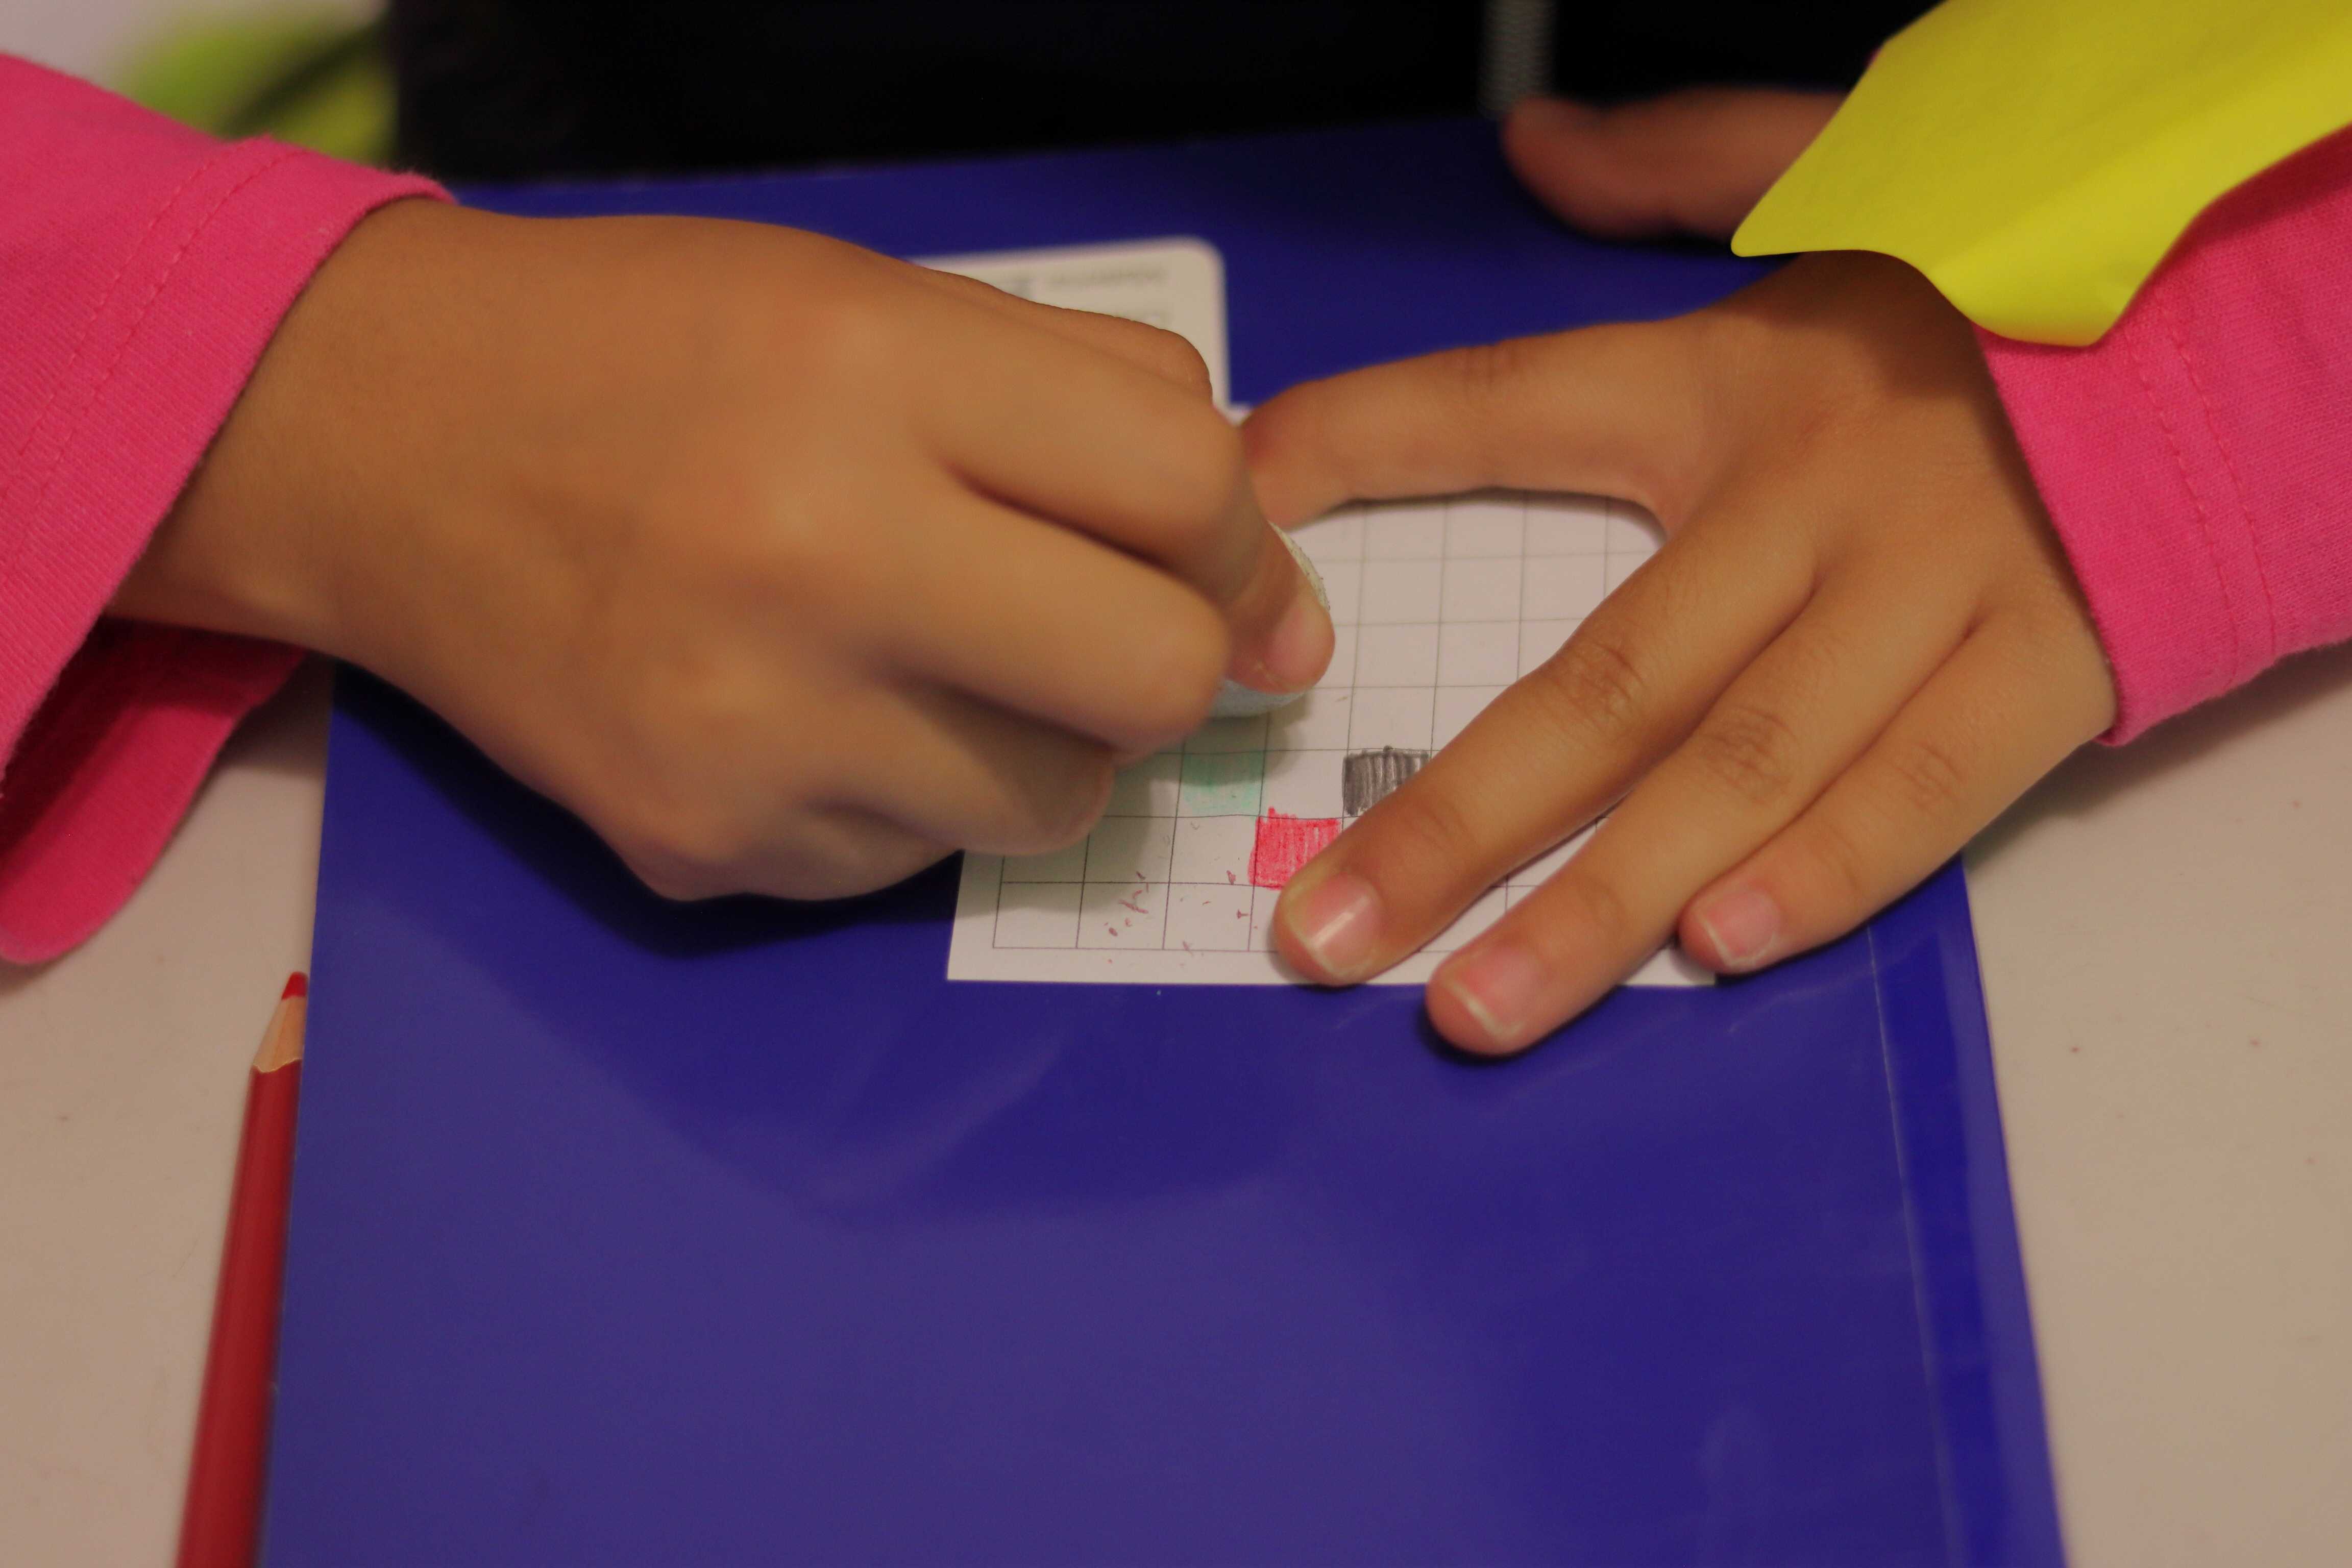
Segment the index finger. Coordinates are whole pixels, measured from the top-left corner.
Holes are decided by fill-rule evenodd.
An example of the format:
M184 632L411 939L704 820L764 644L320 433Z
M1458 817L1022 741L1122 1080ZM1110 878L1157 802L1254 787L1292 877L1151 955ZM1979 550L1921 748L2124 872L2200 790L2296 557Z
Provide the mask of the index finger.
M1811 591L1811 561L1764 529L1712 533L1697 530L1668 543L1593 613L1552 658L1496 698L1459 736L1291 879L1276 909L1274 934L1283 955L1307 976L1330 984L1365 980L1412 952L1495 883L1590 823L1693 727L1739 668L1796 616Z
M1226 616L1234 640L1233 676L1246 685L1275 692L1303 689L1320 677L1335 643L1329 617L1285 542L1269 527L1251 487L1238 433L1201 391L1129 356L1109 352L1062 321L1047 331L1030 314L961 298L961 289L937 290L949 311L926 356L936 367L925 412L950 460L978 488L1003 501L1066 524L1160 565L1199 590Z
M1686 321L1608 325L1454 350L1376 366L1293 387L1256 409L1243 426L1250 466L1270 519L1292 526L1348 500L1438 495L1493 487L1608 494L1640 502L1672 528L1711 475L1701 460L1708 449L1704 385Z

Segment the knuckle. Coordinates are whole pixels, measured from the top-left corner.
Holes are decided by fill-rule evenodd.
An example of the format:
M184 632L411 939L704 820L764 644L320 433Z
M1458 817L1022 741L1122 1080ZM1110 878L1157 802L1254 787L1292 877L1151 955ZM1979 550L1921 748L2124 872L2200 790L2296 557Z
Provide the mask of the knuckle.
M863 895L894 884L943 858L945 851L869 822L854 825L828 824L812 829L805 842L793 845L761 867L756 882L749 889L770 896L809 900L826 900Z
M1454 378L1455 389L1463 402L1474 407L1487 407L1513 398L1528 379L1537 356L1536 339L1513 338L1452 350L1446 362Z
M1856 908L1867 899L1873 881L1866 870L1867 861L1864 849L1846 826L1827 818L1812 824L1802 836L1799 851L1814 874L1807 879L1817 884L1828 896L1826 902L1840 908Z
M1527 683L1531 698L1544 706L1539 710L1562 734L1591 734L1607 742L1627 739L1640 727L1650 685L1634 654L1622 639L1590 624L1539 668L1538 679Z
M1187 339L1167 329L1141 325L1139 340L1150 368L1205 397L1211 394L1212 384L1207 363L1201 353Z
M1769 709L1741 704L1712 717L1693 737L1690 744L1695 761L1717 785L1748 805L1762 806L1782 798L1793 784L1796 769L1797 736L1787 721Z
M641 778L629 793L595 820L600 831L640 880L665 898L686 902L747 890L766 841L759 825L729 807L712 787L681 784L676 778Z
M1484 867L1488 858L1475 822L1456 797L1441 790L1414 786L1409 783L1375 806L1367 820L1376 822L1383 876L1375 879L1395 888L1439 888Z
M744 890L745 843L710 819L674 812L637 825L614 839L625 864L652 891L672 901L689 902Z
M906 346L906 322L895 301L876 289L859 284L830 290L820 307L803 311L790 323L795 357L813 363L828 379L838 378L848 385L868 381L878 368L897 363Z
M1561 897L1567 899L1590 929L1607 945L1616 945L1627 936L1633 922L1631 910L1622 894L1611 883L1571 868L1563 871L1556 880Z
M681 903L697 901L719 895L720 889L706 884L681 867L637 855L623 855L624 861L634 875L650 890L666 900Z
M855 868L840 876L844 886L836 892L790 894L784 896L809 898L832 898L856 896L894 885L944 859L951 850L899 835L889 843L875 846L858 858Z
M2101 685L2107 675L2107 659L2075 585L2068 578L2025 595L2027 602L2015 607L1994 625L2009 655L2006 677L2019 687Z
M1901 803L1918 817L1939 817L1950 812L1964 797L1969 770L1948 746L1931 739L1911 738L1894 746L1888 759L1888 773Z
M1246 456L1242 433L1214 410L1202 405L1164 424L1170 447L1170 471L1160 487L1166 508L1183 535L1210 534L1224 523L1247 486Z
M796 704L781 704L772 674L716 637L680 637L654 660L629 675L630 746L656 794L644 810L656 825L671 825L691 843L717 843L744 836L719 803L770 751L762 739ZM804 774L796 767L782 783L794 787Z
M858 896L893 884L942 858L946 849L919 839L883 819L858 809L810 805L796 812L782 828L729 867L724 890L803 900L826 900Z

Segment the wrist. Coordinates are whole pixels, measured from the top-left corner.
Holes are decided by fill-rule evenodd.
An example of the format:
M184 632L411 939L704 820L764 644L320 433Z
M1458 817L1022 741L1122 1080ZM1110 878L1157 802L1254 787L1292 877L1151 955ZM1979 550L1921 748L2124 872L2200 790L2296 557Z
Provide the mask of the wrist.
M353 458L369 422L362 336L400 328L404 258L421 236L457 214L439 202L404 199L363 218L321 266L279 324L226 420L108 607L113 615L291 643L341 654L348 559L366 533L368 516L387 499L357 479Z

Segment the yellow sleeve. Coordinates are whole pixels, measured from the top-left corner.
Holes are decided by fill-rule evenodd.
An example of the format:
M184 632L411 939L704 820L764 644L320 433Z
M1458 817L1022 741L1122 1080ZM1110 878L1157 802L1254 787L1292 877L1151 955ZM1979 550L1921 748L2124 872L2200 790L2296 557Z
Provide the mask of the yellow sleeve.
M1841 110L1744 221L1731 245L1741 255L1855 248L1893 254L1918 268L1962 313L1991 331L2033 342L2080 346L2095 341L2113 324L2185 227L2214 199L2283 158L2352 122L2352 0L1948 0L1886 43Z

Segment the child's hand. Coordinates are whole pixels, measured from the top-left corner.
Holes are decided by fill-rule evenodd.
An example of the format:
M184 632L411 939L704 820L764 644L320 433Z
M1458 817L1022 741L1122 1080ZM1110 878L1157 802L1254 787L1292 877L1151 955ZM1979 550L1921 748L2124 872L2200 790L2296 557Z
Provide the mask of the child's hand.
M1669 322L1596 328L1382 366L1290 390L1262 407L1244 429L1267 514L1292 524L1349 498L1430 495L1491 486L1607 493L1641 501L1664 521L1669 540L1547 664L1507 691L1452 744L1290 882L1276 916L1280 951L1307 974L1333 984L1363 980L1413 951L1502 877L1622 801L1577 858L1439 970L1428 994L1433 1022L1450 1040L1476 1052L1517 1051L1593 1002L1670 936L1718 971L1754 969L1841 935L1922 879L2057 761L2110 724L2116 698L2099 646L1966 322L1908 267L1873 255L1805 258L1717 306Z
M191 488L113 606L120 613L299 641L368 666L437 708L515 774L580 813L655 889L679 898L742 890L820 898L886 885L958 847L1022 854L1073 842L1104 806L1116 759L1157 749L1199 722L1226 672L1270 690L1310 684L1330 656L1330 624L1250 494L1239 436L1212 405L1198 355L1154 328L1043 307L800 232L697 220L524 221L410 202L369 218L328 263L286 322Z

